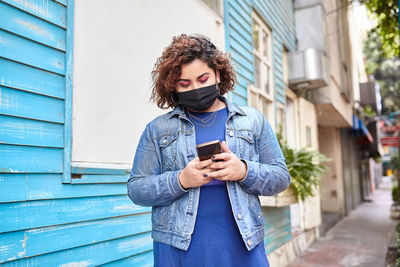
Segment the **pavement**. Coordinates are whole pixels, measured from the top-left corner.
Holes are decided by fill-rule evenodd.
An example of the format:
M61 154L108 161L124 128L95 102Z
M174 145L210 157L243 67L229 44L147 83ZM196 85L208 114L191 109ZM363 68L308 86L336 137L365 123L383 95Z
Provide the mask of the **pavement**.
M385 262L387 247L392 233L397 222L390 219L390 208L392 203L391 192L391 181L389 177L384 177L383 181L371 196L371 202L364 202L351 212L348 216L344 218L330 229L327 233L316 241L305 251L292 262L288 267L348 267L352 266L373 267L381 267L385 266Z

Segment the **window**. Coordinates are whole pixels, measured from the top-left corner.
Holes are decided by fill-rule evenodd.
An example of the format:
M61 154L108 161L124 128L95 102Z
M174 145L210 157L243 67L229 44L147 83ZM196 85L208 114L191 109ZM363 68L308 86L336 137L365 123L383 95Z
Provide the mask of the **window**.
M310 126L306 126L306 144L308 147L312 147L312 139L311 132L311 128Z
M248 104L258 109L271 122L274 120L273 99L272 64L271 39L271 31L257 14L253 11L253 44L254 66L254 85L249 85L248 90ZM270 124L274 129L274 122Z
M286 97L286 139L290 148L297 148L297 133L298 133L296 124L296 120L295 103L293 99L288 95Z
M281 103L277 103L277 126L281 125L282 129L282 136L285 140L287 138L286 131L285 115L285 111L284 107Z
M208 7L221 17L223 16L223 7L222 9L223 2L220 0L201 0L201 2L205 3Z

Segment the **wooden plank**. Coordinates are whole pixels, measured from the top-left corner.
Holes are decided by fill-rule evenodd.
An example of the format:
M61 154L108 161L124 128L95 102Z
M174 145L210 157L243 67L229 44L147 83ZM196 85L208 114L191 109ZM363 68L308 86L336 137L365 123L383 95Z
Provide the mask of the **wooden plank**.
M63 153L63 149L55 148L34 147L14 145L8 145L0 144L0 158L1 160L0 173L27 173L25 172L34 173L62 173Z
M266 207L262 208L263 215L265 219L264 227L265 231L265 235L264 239L266 251L267 255L291 239L290 216L290 210L289 205L285 207L276 208Z
M63 134L64 128L62 124L58 124L39 121L22 118L6 116L0 115L0 143L9 144L17 144L24 145L37 146L54 147L63 148Z
M69 0L52 0L54 1L65 6L67 6L67 1Z
M106 184L115 183L122 183L126 184L130 176L129 174L125 175L84 175L83 174L81 178L73 178L71 181L72 184L97 184L102 183L100 184L108 183Z
M6 174L0 173L0 203L2 202L15 201L19 201L26 200L27 188L27 174ZM18 190L14 189L18 188ZM19 179L14 179L17 178Z
M238 0L232 0L228 2L230 3L229 8L236 5L240 11L240 12L245 13L242 15L246 16L250 16L251 18L251 4L244 2L246 1Z
M114 261L111 262L106 264L100 265L101 266L111 267L130 266L153 267L152 266L154 265L153 252L154 251L150 250L130 257Z
M233 37L231 39L232 50L233 49L239 53L248 63L247 64L247 68L250 69L255 69L251 66L254 64L253 61L254 56L253 58L252 46L249 45L245 46L241 42Z
M2 215L2 222L0 225L0 233L54 225L62 224L107 218L118 216L149 212L150 208L135 205L126 195L121 195L117 196L87 197L65 199L43 200L10 203L4 203L0 204L0 208Z
M232 38L245 47L251 52L249 53L253 53L253 47L252 42L253 44L252 36L247 35L242 32L237 31L237 29L233 28L231 28L230 31L230 38Z
M65 51L66 49L66 43L65 41L66 37L65 30L53 24L45 22L41 19L37 18L11 6L0 2L0 22L1 28L8 31L24 37L46 45L55 48Z
M12 34L2 30L0 30L0 57L9 59L45 70L64 75L65 73L65 53L61 51L54 49L26 39Z
M242 76L239 72L237 75L237 79L238 83L239 83L245 87L247 88L248 83L252 81L247 80L244 76Z
M0 247L3 248L0 252L0 262L4 262L11 258L18 259L30 257L62 250L106 241L118 238L122 238L128 236L151 232L151 213L145 213L145 214L98 220L80 223L75 223L57 226L38 228L20 231L14 231L0 235Z
M72 173L75 174L91 174L110 175L124 175L129 174L131 170L125 169L121 169L101 168L96 168L82 167L78 167L74 166L76 167L72 167Z
M66 8L63 6L55 2L47 0L31 0L27 1L17 0L1 0L24 11L52 23L57 25L63 28L66 28Z
M40 94L59 98L64 100L65 94L65 80L63 76L45 71L22 64L15 62L2 58L0 58L0 85L15 88Z
M244 97L245 98L247 98L247 88L246 88L242 85L238 83L237 85L236 83L235 93Z
M238 93L233 92L232 95L232 102L238 105L242 105L247 106L247 99L242 96L237 94Z
M73 82L72 78L73 74L73 54L74 18L74 0L69 0L67 10L67 23L68 25L66 33L67 42L66 61L66 77L65 90L66 94L65 103L65 113L64 136L65 140L64 145L65 145L64 154L64 170L62 178L62 183L71 183L72 171L71 172L72 150L72 102Z
M60 123L64 123L64 101L59 99L54 98L35 94L33 93L2 87L0 85L0 114L20 117L51 122Z
M252 28L252 17L243 15L243 13L237 10L237 8L233 5L229 10L229 15L237 21L237 23L241 25L247 29Z
M252 29L251 25L243 25L239 23L236 19L237 18L231 17L229 24L230 26L234 28L244 36L252 36Z
M127 195L127 188L126 183L118 184L61 184L61 174L34 174L30 173L24 174L12 174L0 173L0 203L9 202L14 202L32 200L57 199L69 198L102 196L121 195ZM14 189L18 187L18 191Z
M112 261L148 251L152 249L152 240L149 232L126 237L93 244L55 252L17 260L2 263L1 267L33 266L96 266L107 263Z
M231 48L233 49L229 52L231 53L235 69L236 72L239 73L248 80L252 81L253 79L253 74L252 70L254 70L254 66L250 64L249 63L247 59L243 58L240 54L236 52L234 48Z
M233 9L234 11L235 9L235 13L240 16L244 19L250 24L252 24L251 4L249 5L240 5L242 1L240 0L234 0L230 2L228 13L229 12Z

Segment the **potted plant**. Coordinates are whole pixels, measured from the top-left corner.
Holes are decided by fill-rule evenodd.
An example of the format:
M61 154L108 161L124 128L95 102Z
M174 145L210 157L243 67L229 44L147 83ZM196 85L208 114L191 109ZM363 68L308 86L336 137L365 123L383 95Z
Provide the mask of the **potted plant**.
M277 206L288 205L299 201L300 199L304 201L309 196L314 196L316 190L320 184L320 179L328 167L321 163L332 160L322 154L307 147L304 147L298 150L294 150L288 146L287 141L283 139L281 124L276 135L283 154L286 160L286 164L291 178L291 184L286 190L277 195L272 198L262 200L262 204L270 206Z

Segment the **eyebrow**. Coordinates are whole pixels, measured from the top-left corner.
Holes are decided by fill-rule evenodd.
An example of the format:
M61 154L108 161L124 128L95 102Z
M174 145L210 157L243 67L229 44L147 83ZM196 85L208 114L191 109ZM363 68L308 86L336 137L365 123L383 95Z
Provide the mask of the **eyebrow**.
M207 74L211 74L208 72L206 72L197 77L197 79L198 79ZM190 79L180 79L177 81L190 81Z

